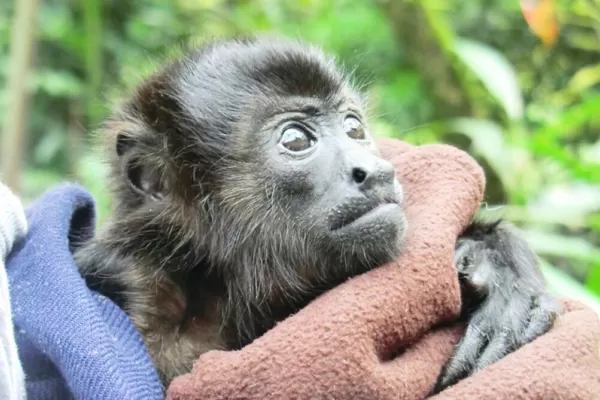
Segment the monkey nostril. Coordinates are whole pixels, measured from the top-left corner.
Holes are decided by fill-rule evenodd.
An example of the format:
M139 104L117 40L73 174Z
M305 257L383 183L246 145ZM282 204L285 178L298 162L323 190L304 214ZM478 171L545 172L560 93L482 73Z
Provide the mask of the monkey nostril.
M364 182L367 176L367 174L363 169L359 168L354 168L352 171L352 177L355 182L360 184Z

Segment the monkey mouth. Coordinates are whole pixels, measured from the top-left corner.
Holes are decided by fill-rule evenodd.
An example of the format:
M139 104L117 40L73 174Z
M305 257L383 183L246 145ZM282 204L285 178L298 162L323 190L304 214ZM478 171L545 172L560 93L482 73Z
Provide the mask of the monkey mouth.
M352 225L360 225L379 218L383 218L391 212L399 212L400 204L396 201L388 200L370 201L364 201L358 202L354 201L346 203L334 209L331 215L330 222L330 227L333 232Z

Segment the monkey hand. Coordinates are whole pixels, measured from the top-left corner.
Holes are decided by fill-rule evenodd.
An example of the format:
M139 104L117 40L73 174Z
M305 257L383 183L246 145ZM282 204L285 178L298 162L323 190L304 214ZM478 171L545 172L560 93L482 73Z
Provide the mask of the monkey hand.
M460 277L463 296L463 315L466 311L469 319L467 328L452 357L440 374L433 393L437 393L456 383L461 379L488 366L548 331L561 311L560 303L547 292L542 274L537 265L537 258L527 245L508 224L476 225L469 233L458 240L455 255L455 266Z

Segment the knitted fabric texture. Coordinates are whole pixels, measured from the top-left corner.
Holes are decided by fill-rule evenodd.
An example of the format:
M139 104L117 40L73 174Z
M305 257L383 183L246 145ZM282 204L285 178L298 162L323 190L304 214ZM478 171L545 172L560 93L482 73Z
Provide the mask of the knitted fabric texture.
M94 202L88 193L75 185L65 184L52 189L26 212L29 231L25 239L16 245L8 260L7 265L17 343L22 363L27 377L26 386L28 398L38 400L50 399L147 400L164 398L164 391L140 335L124 312L108 299L88 289L74 262L70 246L94 234Z
M384 156L393 162L397 175L405 187L407 216L409 227L405 252L398 260L350 280L321 296L299 312L280 323L260 338L239 351L212 351L200 356L191 373L176 378L167 390L167 398L171 400L211 399L244 400L288 399L421 400L430 392L442 367L450 356L463 331L461 325L439 328L440 323L449 322L458 315L461 307L459 286L453 264L453 251L457 236L470 221L479 207L484 187L484 177L481 168L467 154L452 147L439 145L415 147L393 140L385 140L380 143ZM598 353L600 325L595 312L575 303L566 303L567 311L550 332L503 359L432 398L437 400L460 399L598 399L600 395L600 365Z

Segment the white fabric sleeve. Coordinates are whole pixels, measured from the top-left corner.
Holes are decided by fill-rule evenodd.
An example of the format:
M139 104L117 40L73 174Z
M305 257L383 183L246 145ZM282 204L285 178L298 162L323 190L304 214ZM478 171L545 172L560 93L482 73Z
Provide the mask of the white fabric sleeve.
M5 260L13 247L19 240L23 239L27 231L27 224L23 207L19 199L11 192L9 188L0 182L0 399L13 400L22 400L26 398L25 383L25 377L19 357L14 335L14 331L7 275L5 267Z

